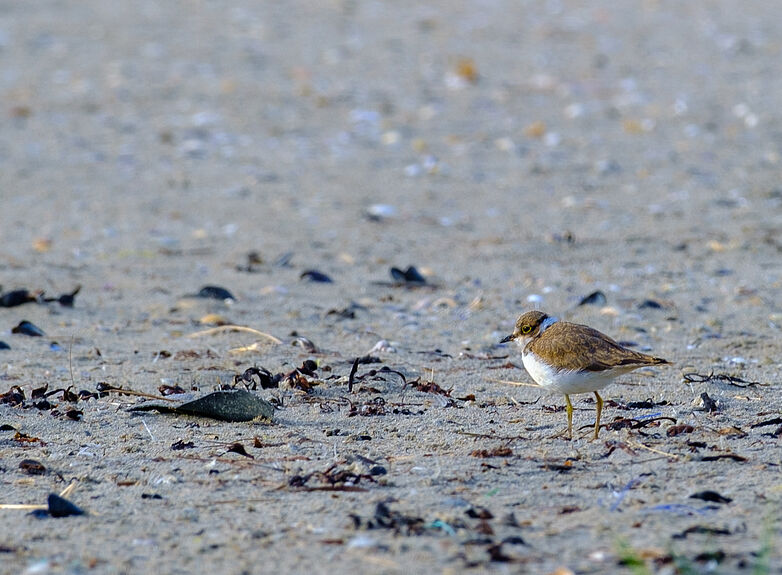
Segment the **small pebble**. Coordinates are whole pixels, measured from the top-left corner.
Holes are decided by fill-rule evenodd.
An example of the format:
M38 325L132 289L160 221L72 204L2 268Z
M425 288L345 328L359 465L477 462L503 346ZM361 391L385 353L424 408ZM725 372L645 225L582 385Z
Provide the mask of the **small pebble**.
M369 351L367 355L370 355L374 353L395 353L396 349L388 340L382 339L377 342Z
M21 471L29 475L42 475L46 473L46 469L44 465L37 461L30 459L26 459L19 462L19 467Z
M377 544L377 540L368 536L364 535L358 535L350 540L347 544L347 548L368 548L373 547Z
M308 280L312 282L319 283L333 283L333 280L327 275L317 270L311 269L313 270L306 270L300 275L300 279Z
M0 307L15 307L30 302L36 301L36 297L27 290L25 289L21 289L8 292L0 296Z
M579 303L578 306L589 305L597 305L602 306L607 303L607 299L605 295L601 290L597 290L582 298Z
M49 514L53 517L58 518L86 514L83 510L71 502L64 498L52 493L48 497L48 507Z
M216 299L225 301L227 300L231 300L235 301L236 299L232 293L226 289L218 286L203 286L197 294L197 297L211 299Z
M366 209L366 214L369 219L375 221L379 221L396 216L397 210L395 206L387 204L372 204Z
M707 490L695 493L689 496L689 498L698 499L709 502L725 504L732 502L732 499L724 496L717 492L712 490Z
M407 270L402 270L393 266L390 270L390 276L396 281L401 283L416 284L426 284L426 278L413 266L408 266Z
M226 318L218 314L212 313L207 314L200 318L199 323L203 325L213 325L217 326L226 325L230 323Z
M46 334L39 328L30 322L25 320L20 322L16 327L12 328L12 333L16 334L20 334L27 335L33 337L40 337Z

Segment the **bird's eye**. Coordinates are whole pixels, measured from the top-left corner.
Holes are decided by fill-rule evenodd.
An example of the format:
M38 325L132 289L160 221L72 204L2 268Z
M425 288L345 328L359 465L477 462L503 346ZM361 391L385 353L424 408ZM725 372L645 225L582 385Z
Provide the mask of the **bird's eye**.
M523 334L528 334L531 330L532 329L531 326L527 325L524 325L521 330Z

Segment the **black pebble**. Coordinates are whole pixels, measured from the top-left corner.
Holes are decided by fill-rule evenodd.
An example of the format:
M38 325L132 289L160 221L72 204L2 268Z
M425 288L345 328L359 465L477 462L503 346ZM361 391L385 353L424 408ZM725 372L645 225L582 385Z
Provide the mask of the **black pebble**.
M589 305L595 305L602 306L607 303L607 299L605 295L601 290L597 290L582 298L579 303L578 306Z
M61 306L66 307L74 307L75 296L80 292L81 286L77 286L74 291L69 294L64 294L60 295L57 299Z
M519 536L509 536L502 540L502 544L527 545L525 541Z
M30 302L36 301L36 299L27 289L21 289L8 292L0 296L0 307L15 307Z
M663 305L654 300L648 299L641 303L638 307L640 309L662 309Z
M29 475L42 475L46 473L46 469L44 465L37 461L30 459L25 459L20 462L19 467L21 471Z
M5 342L1 340L0 341L0 350L7 349L11 349L11 347Z
M48 497L48 510L50 515L57 518L78 515L83 515L85 512L80 508L66 499L54 494L50 494Z
M20 322L16 327L12 328L12 333L17 334L21 334L36 337L44 336L45 334L42 330L30 322L25 320Z
M232 293L226 289L218 286L203 286L197 294L197 297L203 298L223 300L236 300Z
M379 465L375 465L377 466L373 466L369 471L370 476L377 476L386 475L387 471L385 467Z
M406 270L402 270L393 266L390 270L390 274L393 279L398 282L414 284L425 284L426 280L414 266L409 266Z
M720 503L730 503L733 499L722 496L720 493L712 490L705 490L707 491L698 492L693 494L689 496L689 498L698 499L709 502Z
M320 283L333 283L333 280L327 275L317 270L306 270L300 275L300 279L305 279L313 282Z

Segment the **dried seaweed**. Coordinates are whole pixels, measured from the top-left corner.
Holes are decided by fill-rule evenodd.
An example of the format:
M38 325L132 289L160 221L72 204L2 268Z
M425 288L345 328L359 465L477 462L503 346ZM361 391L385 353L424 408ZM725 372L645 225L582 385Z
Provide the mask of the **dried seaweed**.
M227 450L227 452L235 453L251 459L255 459L253 455L248 454L242 443L236 442L231 445Z
M751 425L750 428L756 428L774 425L782 425L782 417L778 417L759 422Z
M245 370L242 374L238 374L234 376L234 386L243 383L248 385L249 389L255 390L259 384L262 389L275 388L279 387L279 381L268 369L261 367L252 367Z
M100 382L96 384L96 389L99 393L101 397L109 393L116 393L120 395L124 395L141 397L158 400L172 401L176 401L175 399L159 396L122 387L113 385L106 382Z
M371 517L365 519L357 514L351 514L350 516L353 522L354 528L371 530L376 529L385 529L390 530L397 534L410 536L423 534L427 528L425 520L419 516L409 515L391 509L389 505L391 500L378 502Z
M573 464L573 460L567 459L561 463L553 461L546 462L539 466L542 469L550 471L555 471L561 473L567 473L573 471L574 467Z
M170 385L164 384L160 386L159 385L158 390L162 396L176 395L180 395L186 393L185 389L178 385Z
M718 402L713 399L706 392L700 393L700 398L702 402L702 407L699 409L710 413L717 413L719 410Z
M666 436L671 437L685 433L692 433L695 429L692 425L684 424L679 425L674 425L669 427L666 431Z
M701 525L694 525L677 534L672 535L672 539L685 539L692 534L703 534L712 536L715 535L730 535L732 534L730 530L725 528L718 528Z
M31 436L19 431L14 434L13 440L22 443L35 443L40 442L42 446L46 444L37 437Z
M295 475L289 478L287 482L287 487L294 488L306 491L366 491L366 489L358 486L362 479L367 481L374 482L375 480L372 474L363 474L347 469L340 469L336 462L323 471L318 471L303 475ZM307 483L313 479L318 481L323 485L317 486L308 486Z
M82 419L83 415L83 411L75 409L70 409L65 412L65 416L70 419L76 421L78 421Z
M186 442L181 439L179 439L169 447L173 450L178 450L191 449L195 448L194 442L190 441Z
M385 415L389 412L386 408L386 401L381 397L377 397L362 403L356 404L351 403L350 411L348 413L348 417L352 417L357 415L362 416L372 416Z
M0 395L0 404L7 404L11 406L14 406L22 404L26 398L23 390L19 385L14 385L6 392Z
M641 429L661 421L670 421L675 424L677 420L674 418L666 416L661 416L659 417L651 417L643 419L625 418L618 418L611 422L605 424L601 424L600 428L605 428L609 430L632 429ZM578 429L583 429L592 428L592 425L587 425Z
M723 459L728 459L739 462L745 462L749 460L747 458L734 453L727 453L710 456L702 456L699 461L717 461Z
M624 451L630 455L636 455L636 453L628 443L621 441L613 440L604 442L607 449L607 452L598 457L601 459L608 458L616 449L620 449Z
M496 447L488 450L484 449L474 450L469 454L473 457L482 458L505 457L509 457L513 455L513 451L510 447L504 446Z
M430 393L440 395L451 398L452 388L447 390L442 388L439 384L431 380L427 381L421 381L420 377L405 383L405 388L409 385L418 391L426 393Z
M757 386L768 386L769 384L763 383L756 381L748 381L738 377L722 373L718 374L712 372L707 375L696 373L687 373L683 375L684 381L688 383L700 383L716 381L723 381L733 386L743 388Z
M625 403L623 403L611 400L607 401L606 404L619 409L629 410L636 409L652 409L656 407L669 405L668 401L664 400L656 402L650 398L642 401L636 401Z
M352 393L355 382L363 381L367 378L378 381L386 381L383 375L390 374L400 377L405 387L407 384L406 377L400 371L394 370L386 366L382 366L379 370L372 369L362 375L357 375L358 365L364 363L375 363L375 358L368 356L354 359L348 379L348 391Z
M42 303L57 302L64 307L74 307L75 297L81 290L81 286L77 286L72 292L62 294L57 297L44 297L44 291L40 290L35 291L31 291L27 289L19 289L0 294L0 307L14 307L29 303Z

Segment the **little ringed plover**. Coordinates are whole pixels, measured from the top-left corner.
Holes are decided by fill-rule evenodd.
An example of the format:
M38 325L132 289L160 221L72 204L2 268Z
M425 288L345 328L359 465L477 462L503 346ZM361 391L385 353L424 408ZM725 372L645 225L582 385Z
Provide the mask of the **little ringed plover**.
M669 364L667 360L637 352L624 347L606 335L588 326L561 321L540 311L529 311L519 316L512 334L504 338L501 342L517 341L522 350L522 361L530 376L542 387L564 394L566 402L568 423L567 436L572 439L572 421L573 409L569 394L593 392L596 399L597 410L594 434L594 440L598 437L603 401L598 391L610 383L618 376L646 366Z

